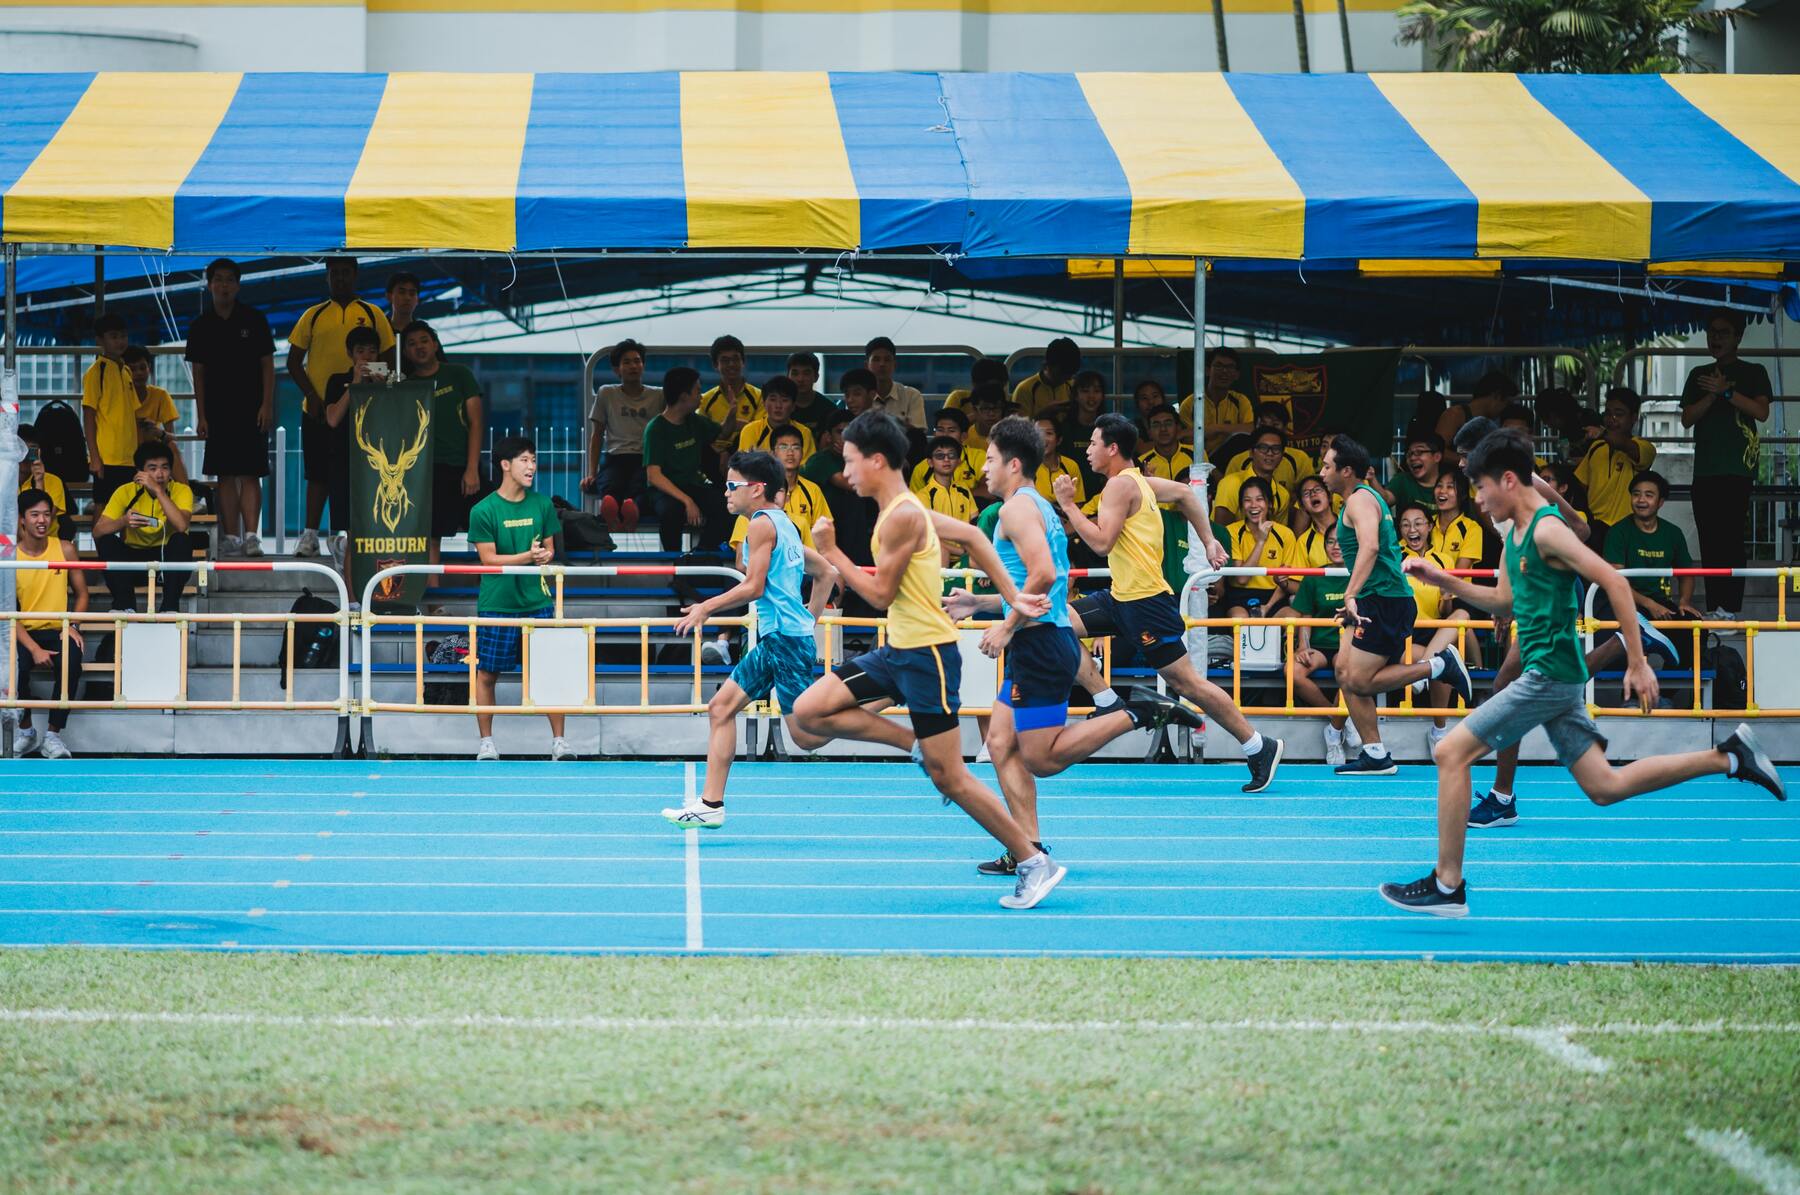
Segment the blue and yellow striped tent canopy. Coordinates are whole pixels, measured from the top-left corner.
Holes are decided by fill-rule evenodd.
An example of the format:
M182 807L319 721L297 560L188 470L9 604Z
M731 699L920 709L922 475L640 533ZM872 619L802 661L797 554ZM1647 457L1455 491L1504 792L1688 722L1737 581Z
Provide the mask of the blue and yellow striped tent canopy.
M189 253L314 253L338 249L508 251L793 249L866 252L924 248L971 256L1620 261L1800 261L1800 77L1730 76L772 73L617 74L0 74L0 217L7 242L126 246Z

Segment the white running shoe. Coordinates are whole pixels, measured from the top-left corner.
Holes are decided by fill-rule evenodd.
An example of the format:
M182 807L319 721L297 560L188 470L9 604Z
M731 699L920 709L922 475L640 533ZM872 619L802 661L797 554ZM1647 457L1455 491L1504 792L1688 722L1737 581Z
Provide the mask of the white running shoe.
M555 736L552 741L550 757L552 761L558 762L575 758L575 752L564 736Z
M347 535L333 535L329 542L329 551L334 566L342 571L347 551Z
M317 557L320 551L319 540L316 530L308 528L301 535L295 551L295 557Z
M46 759L67 759L72 757L72 753L56 731L49 731L45 733L40 755Z
M245 557L254 558L262 558L265 554L259 538L256 534L248 534L242 538L242 553Z
M43 744L44 738L43 732L36 727L23 727L18 730L15 740L15 758L24 758L38 751Z
M715 809L697 801L693 804L677 808L666 808L662 810L662 816L671 823L683 829L715 829L723 826L725 818L725 812L722 806Z
M728 639L720 637L704 643L701 653L702 664L730 667L733 663L731 646Z
M218 556L221 559L238 556L243 553L243 542L240 537L233 535L222 535L220 538Z
M1343 731L1344 747L1347 754L1352 755L1359 754L1363 747L1364 743L1353 721L1346 721Z
M1040 851L1038 855L1017 865L1015 892L1000 898L999 903L1009 910L1024 910L1036 907L1065 877L1068 869L1055 863L1047 853Z
M1324 762L1330 766L1340 766L1346 762L1344 736L1343 731L1327 726L1324 732Z
M498 761L501 757L491 736L480 740L476 760L478 762Z

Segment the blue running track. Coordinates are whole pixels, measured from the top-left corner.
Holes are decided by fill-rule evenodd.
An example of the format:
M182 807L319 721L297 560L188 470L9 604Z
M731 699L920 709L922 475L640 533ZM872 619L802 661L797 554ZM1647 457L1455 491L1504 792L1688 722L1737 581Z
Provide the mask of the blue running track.
M995 903L1011 882L977 876L973 865L998 850L961 812L943 807L915 767L872 762L741 765L733 773L728 825L713 832L680 832L659 818L660 808L679 804L698 767L679 763L88 761L0 763L0 945L364 951L792 952L1162 955L1800 963L1800 812L1740 783L1711 778L1604 811L1588 804L1561 770L1525 769L1519 826L1471 832L1471 916L1447 922L1392 910L1374 894L1378 882L1422 876L1434 852L1434 772L1415 766L1390 779L1339 780L1323 767L1287 766L1269 794L1243 796L1239 766L1084 766L1042 785L1042 832L1071 875L1039 910L1013 914Z

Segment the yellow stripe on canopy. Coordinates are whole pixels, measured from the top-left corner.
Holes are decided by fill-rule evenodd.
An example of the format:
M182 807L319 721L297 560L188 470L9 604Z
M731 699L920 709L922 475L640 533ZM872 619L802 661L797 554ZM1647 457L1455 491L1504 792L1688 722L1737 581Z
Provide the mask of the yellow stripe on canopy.
M515 246L515 200L529 117L534 76L528 74L440 74L398 73L390 75L345 198L346 247L509 250Z
M1077 77L1089 105L1121 165L1133 195L1128 250L1133 253L1300 259L1304 246L1305 198L1220 74L1081 73Z
M5 236L9 241L90 243L167 249L174 243L174 197L224 118L242 77L240 73L186 74L104 72L97 75L61 127L8 192L5 199Z
M1514 75L1422 73L1371 75L1371 79L1401 115L1471 191L1479 202L1477 255L1481 257L1566 258L1597 260L1642 260L1650 255L1650 200L1532 96Z
M1683 75L1665 77L1668 84L1690 103L1796 183L1800 183L1800 124L1793 115L1800 110L1800 75Z
M681 130L690 248L807 247L854 249L860 240L860 204L829 81L824 72L776 72L751 75L726 72L692 72L681 76Z
M1358 264L1360 274L1369 277L1490 277L1499 275L1503 269L1500 261L1405 259L1361 259Z

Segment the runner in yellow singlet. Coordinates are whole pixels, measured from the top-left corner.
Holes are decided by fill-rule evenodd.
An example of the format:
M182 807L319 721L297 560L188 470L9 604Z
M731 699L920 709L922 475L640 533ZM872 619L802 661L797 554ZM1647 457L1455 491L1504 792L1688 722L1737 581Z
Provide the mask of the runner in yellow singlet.
M1106 556L1112 579L1112 589L1085 596L1072 604L1072 626L1079 638L1111 637L1131 645L1174 691L1201 708L1242 745L1252 778L1242 791L1261 792L1271 784L1284 752L1284 742L1258 734L1224 691L1204 678L1189 658L1184 641L1186 627L1179 605L1163 573L1163 526L1157 503L1176 503L1205 544L1214 567L1223 566L1225 555L1189 483L1144 476L1136 466L1137 430L1125 417L1110 413L1098 419L1086 452L1090 467L1107 477L1095 521L1083 514L1076 503L1072 478L1058 477L1052 487L1073 531L1095 552ZM1116 703L1131 699L1112 692L1086 654L1077 681L1093 695L1098 710L1109 712Z
M941 605L940 538L959 544L1007 602L1035 618L1050 609L1047 594L1019 594L988 538L973 526L928 511L907 486L903 470L908 448L906 431L896 418L873 410L858 416L844 431L845 477L860 496L875 500L880 511L872 537L874 574L866 573L837 547L832 519L821 519L813 526L814 545L850 587L874 607L887 610L886 643L847 662L812 685L795 703L794 718L806 734L820 739L847 738L913 748L913 755L946 800L960 806L1018 861L1016 890L999 902L1009 909L1031 909L1066 876L1066 870L1037 848L994 793L972 775L963 760L959 719L961 658L958 629ZM914 734L864 706L886 707L897 702L907 709Z

